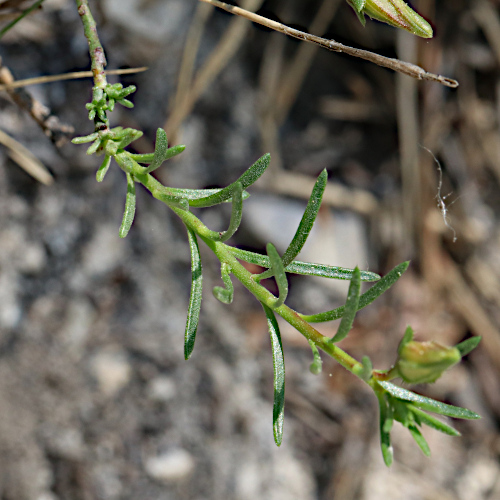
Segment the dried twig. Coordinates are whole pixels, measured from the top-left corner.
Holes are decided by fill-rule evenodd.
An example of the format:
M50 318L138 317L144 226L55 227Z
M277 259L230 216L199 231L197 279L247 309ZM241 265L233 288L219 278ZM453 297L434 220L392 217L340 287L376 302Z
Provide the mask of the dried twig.
M31 78L13 81L10 83L5 83L0 85L0 91L18 88L33 85L47 83L51 83L64 80L71 80L94 77L92 71L82 71L78 72L75 72ZM139 67L137 68L133 68L110 70L105 71L105 75L115 75L132 74L146 71L149 67Z
M0 143L9 149L9 153L12 159L24 170L30 175L40 182L45 185L51 185L54 180L52 176L46 168L35 155L20 143L7 134L0 130Z
M227 4L218 0L200 0L200 1L211 4L228 12L245 18L249 20L298 39L317 44L331 51L343 53L369 61L397 72L402 73L419 80L428 80L437 82L449 87L455 88L459 85L456 80L446 77L428 72L419 66L396 59L385 57L369 51L348 46L335 41L323 38L301 31L291 28L281 23L277 22L235 6Z
M55 115L52 115L50 109L41 103L29 93L23 89L17 89L7 88L6 91L14 102L22 109L29 113L32 117L56 146L61 146L74 134L74 128L70 125L63 124ZM0 57L0 82L8 85L14 82L13 76L8 67L3 66Z

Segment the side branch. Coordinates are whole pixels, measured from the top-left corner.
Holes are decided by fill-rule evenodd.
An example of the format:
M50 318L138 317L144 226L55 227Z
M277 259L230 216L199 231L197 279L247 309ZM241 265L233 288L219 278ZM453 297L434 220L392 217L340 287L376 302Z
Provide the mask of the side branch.
M222 9L234 15L238 15L256 23L298 39L319 45L328 50L335 52L343 53L372 62L378 65L420 80L428 80L440 83L451 88L456 88L460 84L456 80L428 72L416 65L396 59L385 57L369 51L348 46L341 43L323 38L292 28L280 23L238 7L226 3L218 0L199 0Z

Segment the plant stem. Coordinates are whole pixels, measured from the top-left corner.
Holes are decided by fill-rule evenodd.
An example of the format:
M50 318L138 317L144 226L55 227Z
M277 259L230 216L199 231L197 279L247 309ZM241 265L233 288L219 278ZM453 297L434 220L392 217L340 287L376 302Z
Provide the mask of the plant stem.
M191 212L174 205L162 195L171 196L167 188L149 174L144 174L139 171L141 167L130 161L123 161L128 153L123 151L117 154L123 160L119 162L122 169L128 173L133 175L136 181L142 184L154 197L168 205L176 215L180 217L186 226L198 235L213 252L221 262L229 265L232 274L261 302L272 309L309 340L335 359L345 368L352 372L355 366L361 367L360 363L331 342L330 338L323 335L308 323L295 311L284 304L276 308L275 305L276 297L254 279L254 275L249 272L237 259L231 251L229 246L220 241L220 233L210 230Z
M451 88L455 88L459 85L456 80L446 77L428 72L416 65L397 59L385 57L373 52L352 47L343 44L335 41L319 37L290 27L283 24L230 4L217 0L199 0L224 10L229 13L241 16L251 21L280 32L297 39L316 44L331 51L343 53L369 61L386 68L402 73L419 80L427 80L434 81Z
M199 236L214 253L221 263L229 265L232 274L262 303L272 309L303 335L306 339L311 341L319 348L332 357L345 368L357 376L353 370L363 368L359 362L333 343L330 338L323 335L301 317L299 313L284 304L278 307L274 306L276 297L254 279L254 275L247 270L237 259L231 251L231 247L220 241L220 233L211 230L207 227L191 212L174 205L162 195L171 196L167 188L149 174L140 173L140 166L136 166L134 162L120 161L120 165L123 170L133 175L136 181L143 185L154 197L163 202L181 219L186 226ZM121 157L129 154L124 151L117 154ZM376 379L378 374L374 373Z
M333 358L349 371L357 376L356 371L362 369L362 364L333 343L330 338L323 335L308 323L294 310L283 304L276 307L276 297L260 284L254 277L237 259L231 251L229 246L220 241L223 233L212 231L207 227L193 214L189 210L180 207L178 201L174 201L175 196L168 189L148 173L144 173L144 169L134 161L131 154L123 150L119 150L113 155L121 168L133 179L144 186L153 196L166 204L175 213L179 216L186 226L202 239L205 243L215 254L222 264L228 265L233 275L262 303L277 313L306 338ZM105 56L87 0L76 0L79 14L82 20L92 62L92 71L94 79L94 86L104 90L107 84L104 68L106 64ZM374 378L378 375L374 371Z
M94 80L94 86L103 89L107 86L107 81L104 69L106 65L106 57L98 35L95 22L88 4L88 0L76 0L79 15L80 15L84 28L84 33L89 45L89 52L91 59L91 68Z
M221 261L229 265L231 269L231 273L260 301L272 309L296 329L308 340L312 341L318 347L335 359L345 368L352 372L355 366L360 365L360 363L330 341L330 338L323 335L308 323L301 318L297 312L284 304L276 308L273 306L277 298L264 287L255 281L252 274L236 259L226 244L201 237L205 243Z

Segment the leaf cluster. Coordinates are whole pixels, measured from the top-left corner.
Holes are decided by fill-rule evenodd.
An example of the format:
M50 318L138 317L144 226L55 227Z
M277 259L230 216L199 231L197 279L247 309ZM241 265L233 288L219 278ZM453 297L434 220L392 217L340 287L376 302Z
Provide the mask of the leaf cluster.
M191 288L184 339L184 359L189 359L193 353L199 322L203 289L203 273L199 244L200 239L212 249L221 262L221 278L223 286L213 287L213 296L224 304L231 304L235 295L231 276L236 276L260 301L267 320L271 344L274 372L273 432L276 444L280 446L283 436L285 390L285 364L280 331L276 316L280 315L290 322L308 339L313 355L310 371L315 374L321 373L322 364L319 348L332 356L353 373L372 387L379 401L381 446L385 464L392 463L392 448L390 442L390 431L395 420L407 428L425 454L431 453L419 429L424 424L451 435L459 435L452 427L427 414L424 410L458 418L479 418L473 412L434 401L393 385L388 380L399 376L398 365L384 372L373 370L372 361L365 355L359 363L335 345L350 334L357 312L371 303L396 283L408 267L408 261L398 265L382 278L375 273L295 260L306 242L318 214L327 181L327 171L321 172L315 184L298 227L288 247L281 257L272 243L267 244L265 255L239 249L226 243L236 232L242 220L243 201L250 195L245 190L264 174L270 163L270 155L264 155L252 165L234 182L222 189L177 189L165 187L150 175L167 160L183 151L185 146L169 147L164 129L158 129L154 153L143 155L129 153L124 148L141 135L139 131L117 127L75 139L75 143L93 142L86 153L104 154L105 158L97 173L97 180L102 181L113 157L125 173L127 184L125 209L119 235L124 238L130 229L134 218L136 200L135 183L143 184L156 197L168 205L185 222L191 256ZM288 293L288 273L319 276L332 279L351 280L344 306L311 315L303 315L288 308L285 304ZM199 208L211 207L222 203L232 203L231 217L227 230L220 232L210 230L190 211L190 207ZM307 324L341 319L337 332L331 339L320 335L319 339L308 337ZM261 266L266 270L258 274L244 276L241 261ZM271 295L260 282L271 277L277 282L278 296ZM478 338L455 350L462 356L477 344ZM407 330L399 350L413 340L413 333ZM376 283L361 295L361 281ZM451 365L442 362L438 365L441 370L434 378ZM295 325L290 319L290 313L300 322Z
M477 345L479 339L475 338L451 348L432 343L418 343L413 340L413 330L406 329L394 366L386 371L374 370L370 358L366 355L359 362L337 345L351 333L357 312L371 303L396 283L408 267L408 261L400 264L382 278L373 272L306 262L296 260L306 241L316 220L327 183L326 169L318 176L298 227L285 252L281 255L270 241L266 247L266 255L239 249L227 243L241 225L244 200L250 195L246 190L264 174L270 163L270 154L265 154L254 163L234 182L222 189L181 189L164 186L151 174L165 162L185 150L183 145L169 147L166 132L162 129L157 130L154 153L134 154L125 149L134 141L142 136L142 132L131 128L109 128L108 112L113 111L115 104L133 107L127 97L136 90L134 86L123 88L120 84L110 85L105 82L102 60L92 59L102 79L94 87L91 101L87 106L89 119L94 122L94 133L73 139L74 144L91 143L86 154L105 155L96 175L97 181L102 183L113 159L126 176L125 209L118 236L126 237L133 223L136 205L136 184L142 185L152 196L166 204L181 220L186 227L191 258L191 289L184 338L184 355L186 360L192 355L199 323L203 289L203 269L199 246L201 240L220 261L222 286L213 287L213 296L224 304L230 304L234 297L233 277L237 280L260 302L267 320L272 353L274 377L273 388L273 430L275 442L279 447L283 438L285 391L285 367L282 341L277 316L281 317L305 337L311 347L313 360L309 368L314 375L322 372L321 350L372 388L379 402L381 449L386 465L393 463L390 431L395 420L407 428L423 452L428 456L429 448L420 431L423 424L450 435L459 435L456 430L427 412L455 418L475 419L480 417L469 410L445 404L391 384L390 380L401 376L405 382L432 382ZM289 273L351 281L344 306L307 316L285 305L288 294L288 277ZM424 21L401 0L348 0L363 22L365 14L424 36L430 36ZM231 216L226 231L210 230L190 209L216 206L222 203L232 203ZM86 5L82 19L90 47L101 47ZM311 324L341 319L337 332L331 338L321 334ZM260 283L266 279L275 279L278 291L276 296ZM253 275L242 262L252 263L264 268L263 272ZM362 281L376 283L365 292L361 293ZM77 0L77 4L87 4L82 0ZM400 18L393 17L396 10Z

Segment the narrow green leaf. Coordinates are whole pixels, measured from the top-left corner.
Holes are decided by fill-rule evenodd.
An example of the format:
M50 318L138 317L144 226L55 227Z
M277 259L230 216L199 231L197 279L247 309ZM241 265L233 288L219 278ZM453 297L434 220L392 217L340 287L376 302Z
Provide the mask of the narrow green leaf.
M359 269L356 267L353 272L353 276L349 288L343 316L337 332L331 340L331 342L339 342L345 338L351 330L356 313L358 310L360 295L360 288L361 282Z
M419 429L414 425L409 425L408 429L413 438L424 454L425 456L429 457L431 454L429 446L423 435L421 433Z
M143 164L152 164L156 153L140 154L132 154L131 152L130 156L137 162ZM163 162L181 153L185 150L186 146L184 145L177 145L167 149L163 156ZM154 168L150 167L146 169L145 173L149 173L156 169L156 165ZM162 164L160 163L158 167ZM215 191L219 191L219 189ZM207 196L206 194L203 196Z
M99 136L99 132L95 132L86 136L82 136L73 138L71 142L74 144L82 144L95 141Z
M384 394L377 391L376 393L379 404L380 418L379 422L381 450L385 465L389 467L393 461L393 449L391 443L390 433L393 423L392 413L388 405Z
M455 429L447 424L428 414L410 404L410 410L420 422L422 424L424 424L438 431L451 436L460 436L460 433Z
M191 290L185 331L184 354L186 360L190 358L194 347L201 306L202 294L202 284L203 280L202 273L202 264L196 234L191 229L187 228L191 257Z
M129 153L129 155L132 159L138 163L149 164L153 163L152 162L154 157L154 153L140 154L133 153Z
M266 248L271 265L271 270L275 278L278 288L279 294L273 305L273 309L280 307L285 301L288 294L288 282L282 260L273 244L268 242Z
M322 264L306 263L298 261L294 261L286 267L286 272L308 276L316 276L334 279L351 280L353 275L353 269L349 269L336 266L331 266ZM367 271L360 271L360 277L362 282L373 282L381 279L379 275L375 273Z
M160 167L163 162L165 158L166 153L168 149L168 141L166 132L162 127L157 129L156 137L155 148L152 161L150 166L146 169L145 173L149 173L155 170Z
M102 182L109 168L111 161L111 156L106 155L103 161L96 174L96 178L97 182Z
M322 362L320 354L317 347L314 343L313 341L309 340L309 344L311 348L313 355L313 361L310 366L309 368L311 373L315 375L321 374L322 370Z
M121 131L119 135L118 149L123 149L136 140L143 136L143 132L132 128L126 128Z
M136 201L135 182L131 174L126 173L127 183L127 192L124 213L121 226L119 230L119 237L124 238L126 237L130 229L134 219L136 206Z
M223 233L222 232L220 241L224 242L230 239L235 233L239 227L242 218L243 200L243 188L241 182L236 182L233 186L232 197L231 195L232 203L232 210L230 222L228 229Z
M307 205L296 232L290 244L282 257L283 264L285 268L292 262L302 249L311 231L319 211L324 191L326 187L328 175L325 168L319 176L314 186ZM257 279L260 280L268 278L272 275L270 270L262 273Z
M192 201L191 206L200 208L213 206L221 203L227 200L232 196L232 192L234 185L239 181L242 185L243 189L245 189L255 182L265 171L268 167L270 163L270 154L265 154L243 173L237 181L222 189L218 192L204 198L197 199Z
M230 266L225 263L221 263L221 277L225 286L226 287L222 287L216 286L213 290L213 296L224 304L228 304L232 303L234 295L234 288L231 280L230 273Z
M412 327L408 326L405 331L405 333L398 347L398 354L401 355L402 350L406 344L407 344L413 340L414 333Z
M134 107L134 104L130 101L127 99L119 99L117 102L123 106L130 109Z
M194 200L198 200L201 198L205 198L221 191L221 188L207 189L192 189L176 188L168 187L169 190L173 195L181 197L188 200L190 203L190 207L195 205L190 202ZM247 191L243 191L242 196L243 200L248 199L250 195ZM228 198L222 203L232 203L232 198Z
M372 376L373 370L373 366L371 361L368 356L363 356L361 363L361 366L357 365L353 368L353 373L363 380L368 381Z
M285 368L281 337L278 324L273 311L262 302L262 305L266 315L271 341L273 357L274 381L273 425L273 432L276 445L280 446L282 442L284 417L285 373Z
M364 7L366 3L366 0L348 0L352 5L357 12L359 13Z
M464 357L477 347L481 340L481 336L475 336L477 337L472 337L456 345L456 348L459 350L461 357Z
M99 136L89 147L86 152L87 155L91 155L95 153L100 146L101 144L101 139Z
M310 197L302 218L292 241L283 255L282 260L285 267L289 265L292 262L302 249L310 233L319 211L324 191L326 187L328 177L326 169L320 174L315 184Z
M302 262L298 261L294 261L284 269L288 273L310 276L316 276L334 279L351 280L353 271L354 270L345 268L320 264ZM232 247L228 249L239 259L266 268L270 268L270 262L268 257L264 255ZM365 282L372 282L381 279L378 274L366 271L360 271L361 275L361 280Z
M417 394L397 386L389 382L378 382L378 384L386 390L392 396L402 400L413 402L417 408L446 416L463 419L477 419L481 418L479 415L467 409L446 404Z
M359 310L370 304L393 285L402 275L406 270L410 262L405 262L398 265L368 290L360 296L359 303ZM301 315L302 319L308 322L323 322L335 320L340 318L344 315L345 306L341 306L341 307L322 313L310 315Z

